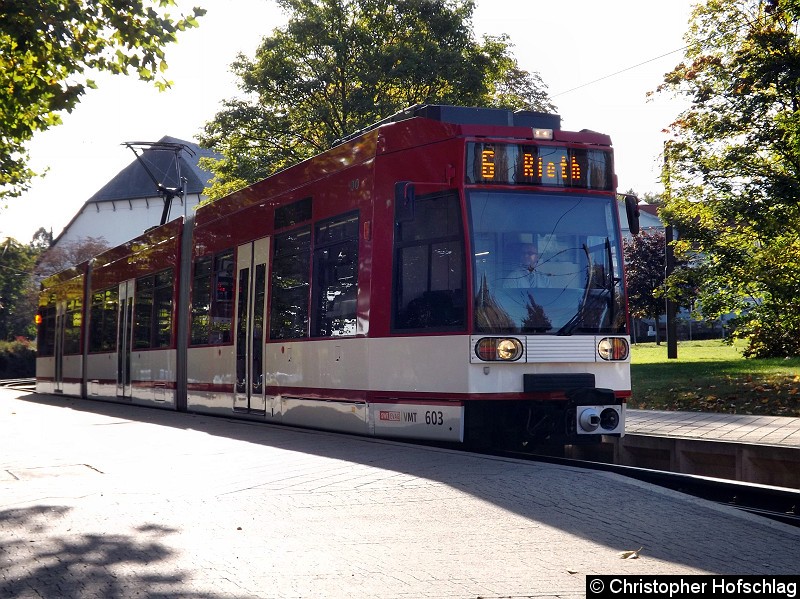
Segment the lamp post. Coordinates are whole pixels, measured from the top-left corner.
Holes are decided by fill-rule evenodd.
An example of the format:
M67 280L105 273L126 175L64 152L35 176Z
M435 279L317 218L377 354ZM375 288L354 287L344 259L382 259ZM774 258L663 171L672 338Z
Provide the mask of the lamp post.
M676 317L677 307L674 301L667 295L666 303L667 355L668 359L677 359L677 334ZM672 245L674 232L671 224L665 223L665 292L666 290L666 281L674 269L675 262L673 246ZM665 189L665 199L668 203L671 195L670 180L670 165L669 160L670 140L664 141L664 159L663 178Z

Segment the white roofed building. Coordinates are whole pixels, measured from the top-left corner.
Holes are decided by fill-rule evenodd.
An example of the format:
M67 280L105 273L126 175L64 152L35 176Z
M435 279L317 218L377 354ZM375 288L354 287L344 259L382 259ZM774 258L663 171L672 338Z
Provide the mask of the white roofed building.
M90 198L54 240L54 246L64 242L77 241L88 237L105 239L110 247L114 247L142 234L145 230L162 222L168 222L191 211L204 197L201 193L214 174L199 167L198 162L201 157L221 158L218 154L187 141L165 136L157 142L132 144L136 149L137 157ZM165 215L166 196L174 194L168 211Z

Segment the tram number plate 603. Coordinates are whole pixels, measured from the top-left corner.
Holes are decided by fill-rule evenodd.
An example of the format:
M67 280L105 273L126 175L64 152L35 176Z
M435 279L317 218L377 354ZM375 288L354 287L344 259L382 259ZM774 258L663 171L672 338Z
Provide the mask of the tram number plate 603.
M444 423L444 416L442 411L425 411L425 423L429 425L442 426Z
M453 441L463 441L464 419L464 405L432 405L404 403L405 404L371 404L371 420L375 434L385 436L399 436L411 438L429 439Z

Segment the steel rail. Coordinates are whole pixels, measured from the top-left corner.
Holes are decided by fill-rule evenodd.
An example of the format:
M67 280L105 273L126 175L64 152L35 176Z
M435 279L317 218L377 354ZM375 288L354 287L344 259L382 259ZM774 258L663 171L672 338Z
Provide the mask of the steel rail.
M22 378L20 379L0 379L0 387L9 388L26 391L35 391L35 378Z
M534 453L507 452L488 452L492 455L549 463L613 473L673 490L796 526L800 527L800 490L689 474L647 469L643 468L535 454Z

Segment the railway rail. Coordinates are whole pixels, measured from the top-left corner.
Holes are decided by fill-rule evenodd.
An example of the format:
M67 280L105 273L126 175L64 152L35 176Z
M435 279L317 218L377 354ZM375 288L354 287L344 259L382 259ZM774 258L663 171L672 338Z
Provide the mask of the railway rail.
M583 460L526 453L503 451L505 452L491 452L492 455L543 462L587 469L610 472L687 494L795 526L800 528L800 490L695 475Z
M800 528L800 490L727 480L717 478L583 460L511 451L492 451L487 453L491 455L549 463L587 469L610 472L687 494L795 526ZM32 392L35 390L35 380L30 378L0 380L0 387Z
M4 379L0 380L0 387L6 388L17 389L17 390L33 392L35 391L35 378L21 378L19 379Z

